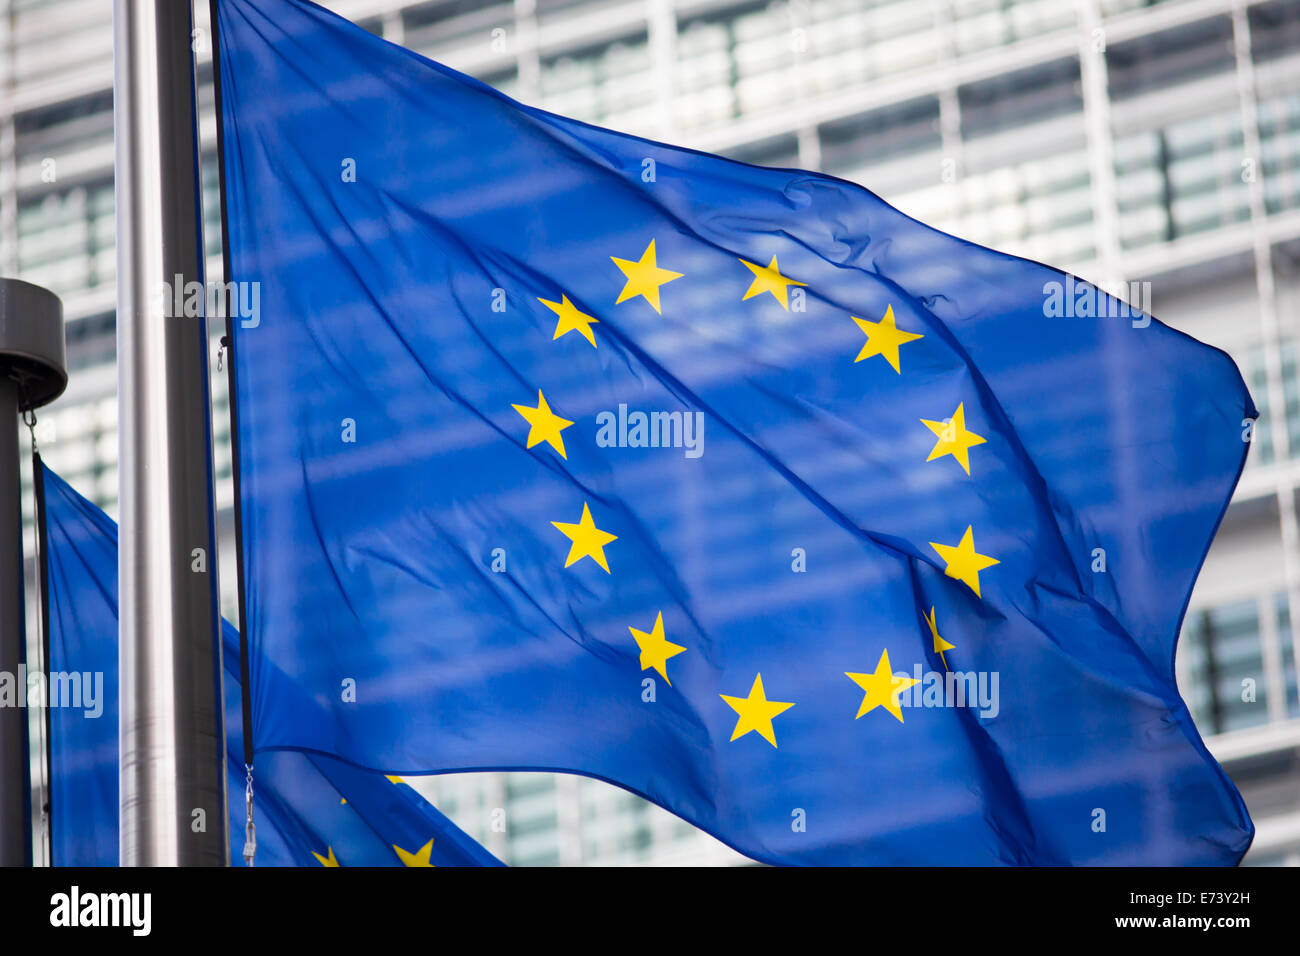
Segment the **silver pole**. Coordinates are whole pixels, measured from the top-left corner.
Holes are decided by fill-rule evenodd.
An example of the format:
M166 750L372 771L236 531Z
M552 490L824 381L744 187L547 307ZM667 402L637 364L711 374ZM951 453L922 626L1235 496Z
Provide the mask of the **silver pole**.
M114 0L114 25L120 492L119 596L121 865L227 865L227 813L216 566L206 320L175 309L189 291L204 290L191 6L189 0Z

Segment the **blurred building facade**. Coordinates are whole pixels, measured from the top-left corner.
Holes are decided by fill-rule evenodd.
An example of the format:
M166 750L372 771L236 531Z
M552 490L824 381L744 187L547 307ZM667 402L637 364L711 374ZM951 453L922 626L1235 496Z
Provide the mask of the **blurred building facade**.
M1261 409L1247 468L1192 599L1178 652L1179 683L1210 746L1242 789L1259 829L1248 862L1300 864L1300 659L1290 609L1300 607L1300 380L1297 376L1300 298L1300 0L502 0L332 0L327 6L377 34L474 75L526 102L609 127L765 164L819 169L863 184L907 213L958 236L1065 268L1114 291L1133 281L1148 282L1155 315L1234 355ZM117 513L111 6L106 0L0 0L0 272L53 288L66 304L71 385L63 400L44 412L37 433L46 460L79 490ZM412 781L505 860L519 864L743 862L736 854L658 808L597 781L544 774L474 774ZM209 278L221 275L207 3L196 10ZM224 604L233 613L232 488L225 378L217 374L214 327L214 423Z

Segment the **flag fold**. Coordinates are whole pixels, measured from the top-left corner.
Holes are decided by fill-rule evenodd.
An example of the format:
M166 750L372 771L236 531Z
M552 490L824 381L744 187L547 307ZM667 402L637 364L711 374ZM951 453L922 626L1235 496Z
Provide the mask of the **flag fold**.
M587 125L531 108L300 0L218 0L230 278L260 290L260 311L236 321L236 372L255 734L259 749L313 752L386 773L524 769L586 773L647 797L760 861L809 864L1232 864L1254 833L1239 795L1206 750L1175 684L1174 645L1190 591L1244 462L1243 425L1256 411L1230 358L1091 289L1091 312L1054 310L1065 290L1090 289L1060 271L959 240L912 220L860 186L812 172L756 167Z
M44 482L50 621L51 836L53 863L59 866L117 866L119 858L117 526L108 516L45 466L38 478ZM255 796L257 866L470 866L501 865L495 858L400 779L359 768L319 753L269 752L256 757ZM245 805L237 631L223 620L223 651L232 864L243 865Z

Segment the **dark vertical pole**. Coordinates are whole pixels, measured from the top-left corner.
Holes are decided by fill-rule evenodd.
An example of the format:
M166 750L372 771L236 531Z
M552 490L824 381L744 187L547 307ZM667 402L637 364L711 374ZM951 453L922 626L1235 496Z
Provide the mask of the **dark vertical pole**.
M1210 694L1209 700L1211 733L1223 732L1225 711L1219 688L1220 669L1217 654L1215 625L1209 613L1203 612L1201 616L1201 633L1205 656L1206 681Z
M44 467L37 447L33 427L32 440L32 475L35 503L39 638L41 667L46 679L46 686L50 687L50 613L48 547L45 494ZM41 808L44 821L43 831L39 836L44 842L44 858L49 866L58 865L54 859L55 849L51 769L52 765L52 744L50 711L47 707L43 720L43 770L41 783L44 802Z
M17 699L13 704L26 703L26 640L23 595L23 548L18 416L19 412L18 383L9 379L0 379L0 675L10 677ZM30 756L28 742L28 710L0 699L0 866L31 866L32 854Z
M30 865L32 861L31 778L27 671L20 460L19 453L19 414L45 404L61 394L67 383L62 312L60 300L47 290L16 279L0 278L0 865Z

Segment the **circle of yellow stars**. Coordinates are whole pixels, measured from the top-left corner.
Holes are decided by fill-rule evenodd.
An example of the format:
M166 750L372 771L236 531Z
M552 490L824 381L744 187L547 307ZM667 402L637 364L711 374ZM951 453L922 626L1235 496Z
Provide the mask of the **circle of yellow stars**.
M768 699L761 672L755 674L747 696L718 695L737 716L729 741L733 742L753 732L777 749L774 720L795 706L795 702ZM903 723L900 696L919 681L894 674L885 648L872 672L844 672L864 694L854 719L859 719L879 708ZM626 279L615 306L640 297L662 316L661 288L684 275L659 266L653 237L638 260L610 257ZM879 320L851 317L866 337L853 363L879 357L901 376L902 347L925 337L898 327L891 304ZM586 500L577 523L553 521L552 525L569 540L565 569L589 558L608 574L612 572L604 549L619 537L598 527ZM970 450L988 440L966 428L964 403L959 403L953 414L942 420L920 420L937 440L926 461L952 456L968 477L971 473ZM528 426L524 448L548 445L561 459L568 460L562 432L575 423L555 413L539 387L536 406L517 402L511 406ZM930 545L945 563L944 573L981 595L979 573L999 563L997 559L976 552L972 527L968 526L956 546L931 541ZM662 610L648 631L627 626L639 650L640 670L654 670L670 687L669 662L688 648L667 639ZM738 259L753 277L741 301L769 294L788 313L790 288L807 284L782 274L775 254L767 265ZM559 302L538 297L538 301L557 316L552 341L575 331L594 348L598 347L592 326L600 323L562 293ZM432 838L413 852L393 843L393 852L406 867L432 867ZM931 635L933 651L946 663L945 652L956 647L940 636L934 606L923 618ZM331 845L324 852L312 854L323 867L341 866ZM403 783L400 777L387 777L395 786Z
M610 256L625 280L615 306L640 298L662 316L662 288L685 275L660 266L654 237L636 260ZM924 333L900 328L891 303L879 319L850 316L866 338L853 360L855 364L879 357L901 376L905 346L925 338ZM746 697L718 695L737 714L731 742L753 732L777 748L773 721L796 703L768 699L761 673L757 673ZM903 722L900 696L919 681L894 674L885 648L872 672L844 672L864 693L855 720L879 708ZM926 462L951 457L969 478L971 471L970 451L988 440L967 428L964 402L959 402L954 412L942 419L920 419L936 440ZM588 502L584 501L578 522L552 521L552 525L570 541L564 568L568 568L588 558L608 574L612 573L605 549L619 537L598 527ZM980 572L999 564L999 560L976 551L973 527L968 526L955 546L936 541L929 544L944 564L943 574L966 585L977 597L981 597ZM555 413L539 387L536 405L516 404L511 405L527 424L526 450L545 443L564 460L568 460L562 432L575 423ZM637 646L641 671L654 670L670 685L668 662L688 648L667 639L661 610L649 630L627 627ZM752 278L741 301L769 294L787 313L790 309L790 288L808 285L782 273L777 256L773 255L767 265L738 258ZM575 331L594 348L599 347L592 326L600 322L561 293L559 301L538 297L538 301L557 316L552 341ZM947 669L945 653L956 646L940 637L934 606L923 618L932 637L932 647ZM427 856L428 846L413 854L397 849L404 862Z

